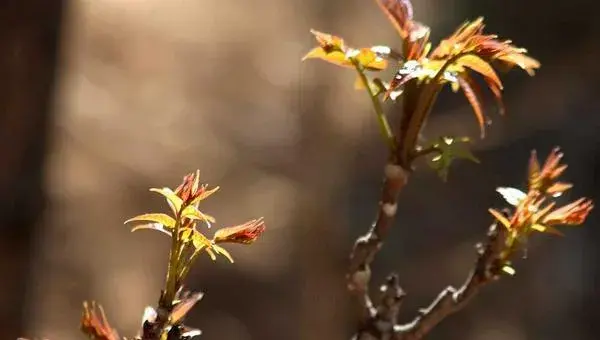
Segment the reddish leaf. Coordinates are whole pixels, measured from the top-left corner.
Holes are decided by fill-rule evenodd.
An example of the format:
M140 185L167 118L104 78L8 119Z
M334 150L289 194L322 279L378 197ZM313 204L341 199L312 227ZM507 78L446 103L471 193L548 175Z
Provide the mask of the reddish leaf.
M241 225L221 229L216 232L213 238L214 242L224 242L237 243L248 244L252 243L263 233L265 229L265 225L263 219L259 217L259 219L252 220Z
M492 93L496 102L497 108L498 106L498 111L500 115L504 115L506 110L504 104L502 96L502 91L500 87L497 87L495 83L488 78L484 78L484 80L488 86L488 87Z
M411 33L413 14L413 10L411 2L408 0L375 0L381 9L388 18L399 33L402 39L407 39Z
M485 120L483 110L481 103L481 93L478 86L475 81L466 74L458 77L458 81L463 92L472 107L480 127L481 132L480 137L483 138L485 137Z
M456 63L460 65L468 68L480 74L485 78L492 82L498 88L502 90L503 86L501 81L494 70L490 64L482 59L476 55L472 54L468 54L459 58Z
M189 296L185 298L181 301L179 301L173 309L169 317L170 324L175 324L181 321L198 301L203 297L203 293L194 293Z

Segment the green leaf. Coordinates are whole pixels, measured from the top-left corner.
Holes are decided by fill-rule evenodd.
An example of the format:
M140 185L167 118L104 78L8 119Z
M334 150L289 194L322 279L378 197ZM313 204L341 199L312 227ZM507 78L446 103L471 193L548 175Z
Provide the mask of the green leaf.
M133 217L124 222L126 224L132 222L137 222L141 221L146 222L155 222L161 224L167 228L172 229L175 224L175 220L171 216L161 213L147 213L149 214L144 214Z
M212 246L212 249L217 253L222 255L228 259L231 263L234 263L234 261L232 257L228 251L222 247L216 244Z
M163 224L157 223L147 223L149 224L145 224L137 226L133 228L132 228L131 232L134 232L140 230L155 230L163 233L171 237L172 235L171 231L165 228Z
M443 181L447 181L448 172L451 165L456 159L466 159L479 164L479 161L470 151L466 146L470 141L468 137L440 137L438 140L433 142L426 146L426 148L434 148L439 152L427 161L430 167L436 171Z
M199 232L195 230L194 229L194 233L192 239L194 247L198 250L205 248L207 249L207 251L212 247L212 243L211 242L206 236Z
M158 189L160 188L151 188L150 191L158 193L165 197L174 214L176 214L180 210L183 203L182 199L175 194L170 188L165 187L165 188Z
M215 223L215 218L209 215L203 213L198 210L194 205L190 205L185 208L181 214L182 218L187 218L195 220L199 220L212 223ZM210 228L210 223L209 226Z

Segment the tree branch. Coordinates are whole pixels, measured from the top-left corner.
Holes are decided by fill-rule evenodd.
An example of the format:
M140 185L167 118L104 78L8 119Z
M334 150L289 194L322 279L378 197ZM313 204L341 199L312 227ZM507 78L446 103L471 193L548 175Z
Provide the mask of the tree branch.
M384 179L378 211L375 222L367 233L357 239L350 257L350 264L347 277L348 283L348 289L357 296L363 313L363 323L377 314L377 310L374 308L369 295L368 288L371 273L370 266L376 254L380 249L387 234L394 220L397 210L397 199L401 190L406 184L408 179L409 173L399 165L389 162L384 169Z
M486 242L476 246L478 256L473 269L469 274L464 284L458 289L451 286L444 289L433 301L429 306L419 311L414 320L405 324L397 324L398 311L405 294L400 286L396 275L391 275L382 287L382 297L378 307L372 307L373 312L362 324L354 339L359 340L375 339L414 340L422 339L436 326L448 316L463 309L472 298L476 296L480 289L486 285L500 278L502 268L501 253L504 248L505 233L503 228L498 228L496 224L492 224L488 230Z

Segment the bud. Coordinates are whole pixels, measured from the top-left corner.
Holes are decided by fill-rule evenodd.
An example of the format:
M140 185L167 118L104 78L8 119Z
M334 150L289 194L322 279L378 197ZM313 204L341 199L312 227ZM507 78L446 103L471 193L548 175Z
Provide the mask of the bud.
M266 227L263 218L259 218L234 227L223 228L217 231L214 236L213 240L217 243L227 242L232 243L251 244L265 231Z

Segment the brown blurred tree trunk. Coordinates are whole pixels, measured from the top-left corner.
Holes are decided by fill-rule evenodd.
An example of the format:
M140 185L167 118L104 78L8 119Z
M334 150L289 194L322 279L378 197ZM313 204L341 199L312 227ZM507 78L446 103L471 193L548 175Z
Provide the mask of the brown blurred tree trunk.
M44 206L43 173L54 81L63 4L61 0L48 1L40 0L11 0L0 3L0 101L0 230L3 234L0 238L0 270L2 277L0 281L0 338L6 339L18 337L22 331L23 303L28 272L29 255L35 228Z

